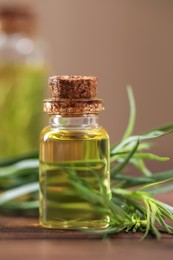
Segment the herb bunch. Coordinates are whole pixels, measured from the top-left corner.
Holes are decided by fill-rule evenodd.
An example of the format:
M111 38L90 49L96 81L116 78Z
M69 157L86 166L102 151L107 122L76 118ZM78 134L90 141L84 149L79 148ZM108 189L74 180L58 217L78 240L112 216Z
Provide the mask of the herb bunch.
M106 211L110 216L110 223L109 227L103 230L91 231L87 231L100 234L109 235L122 231L135 232L139 231L143 234L143 239L150 233L159 239L162 231L173 235L173 226L168 223L173 223L173 207L156 199L153 195L173 190L173 170L162 172L152 173L145 163L146 160L165 161L170 159L166 157L161 157L150 152L152 145L151 140L159 138L172 133L173 131L173 124L166 125L157 129L138 135L133 135L136 113L135 101L131 87L129 85L128 93L130 108L130 114L127 128L120 142L112 145L110 151L110 157L111 167L110 171L111 177L111 188L112 196L111 200L104 195L99 193L85 183L76 175L75 171L68 172L72 184L79 193L79 195L92 201L94 207L99 211ZM39 191L38 177L39 167L38 152L34 152L25 156L0 161L0 213L21 214L29 216L38 216L38 189ZM98 175L98 182L102 186L101 180ZM133 175L133 168L137 174Z

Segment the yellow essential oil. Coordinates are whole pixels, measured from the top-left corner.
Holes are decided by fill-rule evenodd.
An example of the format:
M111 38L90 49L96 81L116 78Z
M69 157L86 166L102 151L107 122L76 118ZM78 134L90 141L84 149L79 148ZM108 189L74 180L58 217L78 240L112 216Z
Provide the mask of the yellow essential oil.
M90 102L90 106L86 109L87 100L83 101L74 97L68 101L53 97L53 100L44 100L44 108L50 115L50 125L42 130L40 137L40 224L45 227L49 228L66 229L76 229L80 228L89 229L101 229L106 228L109 224L109 214L102 211L98 211L92 201L80 195L78 191L75 187L70 176L74 174L95 191L110 198L109 156L109 137L105 129L98 124L98 111L102 109L102 104L100 100ZM81 76L73 76L73 84L66 82L68 80L70 81L71 76L65 79L65 84L60 85L61 90L69 85L75 85L75 81L80 87ZM62 103L58 106L62 100L64 111L62 115ZM53 82L55 90L57 83ZM99 180L101 180L101 186Z

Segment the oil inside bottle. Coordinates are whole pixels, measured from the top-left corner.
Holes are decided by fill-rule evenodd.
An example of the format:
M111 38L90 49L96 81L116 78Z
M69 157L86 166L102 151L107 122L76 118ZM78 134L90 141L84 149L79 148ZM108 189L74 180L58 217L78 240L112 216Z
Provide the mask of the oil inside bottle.
M100 193L110 197L109 168L109 138L106 131L100 127L94 129L80 130L59 130L48 127L41 132L40 167L40 224L45 227L51 228L70 229L80 228L89 229L99 229L106 228L109 224L109 215L104 212L98 211L93 203L86 198L80 196L70 180L69 175L70 173L74 173L81 179L85 180L92 188ZM103 184L101 187L98 182L98 178L95 173L97 172Z

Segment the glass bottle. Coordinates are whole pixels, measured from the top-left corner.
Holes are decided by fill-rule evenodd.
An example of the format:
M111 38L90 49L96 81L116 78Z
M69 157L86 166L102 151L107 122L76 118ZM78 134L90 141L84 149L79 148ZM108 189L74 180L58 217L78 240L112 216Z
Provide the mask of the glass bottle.
M52 99L44 100L44 111L48 113L50 118L50 124L42 130L40 137L40 224L44 227L48 228L67 229L85 228L86 229L101 229L106 228L109 224L109 215L105 213L96 210L90 199L82 197L75 188L70 178L70 174L75 174L85 182L91 186L94 190L110 198L109 153L109 137L105 129L99 125L98 117L98 113L103 110L103 105L102 100L94 98L96 95L97 77L75 76L54 76L49 78L49 84L51 91ZM98 183L98 176L102 182L102 186Z
M35 31L36 29L36 17L32 10L28 7L15 5L7 5L0 7L0 93L0 116L1 120L0 135L0 158L10 156L14 156L29 152L38 147L38 138L41 127L41 114L40 103L43 98L43 89L45 78L47 74L47 70L45 60L45 55L44 42L39 41Z

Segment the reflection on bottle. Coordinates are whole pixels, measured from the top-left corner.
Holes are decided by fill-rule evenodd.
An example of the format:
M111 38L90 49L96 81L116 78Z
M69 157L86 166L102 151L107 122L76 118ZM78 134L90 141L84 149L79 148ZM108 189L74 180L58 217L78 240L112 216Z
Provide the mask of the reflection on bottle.
M0 158L22 154L30 151L38 147L38 138L41 126L41 108L40 103L43 97L45 77L47 76L47 69L45 61L45 56L44 43L36 38L36 16L30 8L21 6L13 6L3 6L0 11L0 94L0 118L1 122L0 133Z

